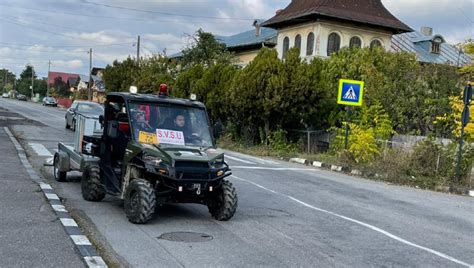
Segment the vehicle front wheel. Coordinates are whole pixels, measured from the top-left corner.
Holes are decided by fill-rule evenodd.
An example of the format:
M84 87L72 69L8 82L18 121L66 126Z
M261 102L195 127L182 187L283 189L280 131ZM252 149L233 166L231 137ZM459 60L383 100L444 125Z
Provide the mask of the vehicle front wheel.
M224 180L221 188L221 192L212 200L207 204L210 214L217 220L222 221L226 221L232 218L236 211L238 204L238 197L235 188L230 181Z
M74 131L76 130L76 123L75 119L73 119L71 125L71 130Z
M59 164L60 162L59 155L56 154L54 157L53 168L54 177L56 181L61 182L66 182L67 172L61 172L59 169Z
M136 224L143 224L147 222L152 218L155 211L156 205L156 194L154 189L150 182L142 179L134 179L127 188L125 196L124 204L125 210L126 215L129 221Z
M65 126L66 129L70 129L70 127L68 123L67 118L65 120L66 123Z
M84 200L89 201L96 202L100 201L105 198L106 193L105 192L105 188L101 182L100 175L100 167L97 165L87 165L84 170L81 181L81 189L82 195Z

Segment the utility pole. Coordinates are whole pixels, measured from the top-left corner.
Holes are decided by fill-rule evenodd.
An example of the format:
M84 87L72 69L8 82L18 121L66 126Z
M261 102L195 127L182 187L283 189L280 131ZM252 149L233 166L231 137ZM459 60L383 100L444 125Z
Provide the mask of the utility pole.
M50 87L49 78L50 72L51 62L49 59L48 66L48 72L47 87L47 92L46 96L49 96Z
M3 85L3 89L2 92L5 92L5 88L7 83L7 71L8 73L7 69L3 69L4 71Z
M92 99L92 81L92 73L91 75L92 69L92 48L90 48L89 52L90 58L89 75L88 92L88 100L91 101Z
M138 35L137 46L137 65L139 68L140 64L140 35Z
M34 71L33 66L31 66L32 75L31 76L31 98L33 101L34 95Z

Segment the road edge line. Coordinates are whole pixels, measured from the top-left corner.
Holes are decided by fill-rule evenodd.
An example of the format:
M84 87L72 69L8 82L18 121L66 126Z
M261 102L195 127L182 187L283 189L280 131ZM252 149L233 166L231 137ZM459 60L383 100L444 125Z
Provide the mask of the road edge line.
M359 225L376 232L401 243L421 250L432 254L444 259L458 264L469 268L473 268L474 266L439 251L426 247L420 245L405 239L376 226L343 215L335 212L313 206L298 199L292 196L282 193L278 192L259 184L249 180L238 177L234 175L230 175L235 179L251 184L261 189L272 193L286 198L295 202L303 206L314 210L323 213L328 214L333 216Z
M75 246L76 250L86 265L86 266L91 268L108 267L102 257L98 255L96 250L87 237L82 231L78 225L70 215L52 187L41 178L36 172L28 160L25 151L8 127L3 128L16 148L18 156L23 166L26 170L31 180L35 182L40 188L44 196L60 221L66 233Z

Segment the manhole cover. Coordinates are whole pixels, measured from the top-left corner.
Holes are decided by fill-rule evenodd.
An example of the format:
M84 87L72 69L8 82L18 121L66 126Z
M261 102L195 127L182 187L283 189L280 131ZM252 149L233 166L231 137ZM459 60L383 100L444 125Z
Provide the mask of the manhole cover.
M207 234L202 233L188 232L172 232L170 233L165 233L158 237L158 239L161 239L176 242L205 242L209 241L213 239L213 237Z

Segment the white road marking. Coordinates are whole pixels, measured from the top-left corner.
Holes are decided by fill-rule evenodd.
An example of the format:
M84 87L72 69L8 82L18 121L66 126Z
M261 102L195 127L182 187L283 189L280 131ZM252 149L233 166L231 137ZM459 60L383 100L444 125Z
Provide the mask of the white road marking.
M244 157L250 159L255 162L257 162L261 164L278 164L277 162L270 160L268 160L252 156L247 155L234 152L229 152L234 154L234 156L232 157L236 158L235 155L239 155L240 157ZM226 154L225 157L229 157L229 154ZM245 161L247 161L246 159Z
M63 226L70 227L78 227L78 226L75 220L73 219L65 218L61 218L60 221L62 222Z
M84 259L88 267L93 268L101 268L108 267L107 265L101 257L95 256L93 257L84 257Z
M71 239L73 240L74 244L79 245L91 245L91 243L88 238L84 235L70 235Z
M67 211L63 205L52 205L53 210L54 210L58 212L67 212Z
M51 157L54 156L48 151L44 145L36 143L29 143L29 146L35 151L38 156L42 156Z
M52 190L52 187L48 184L41 182L40 183L40 188L43 190Z
M306 203L293 197L292 196L277 192L254 182L244 179L238 177L234 175L232 175L235 179L243 181L258 187L269 192L285 197L298 203L308 208L340 218L365 227L382 234L390 238L407 245L417 248L445 259L464 266L467 267L474 267L474 265L469 264L448 255L438 251L419 245L404 239L393 234L389 232L377 227L352 218L341 215L337 213L316 207Z
M265 170L284 171L319 171L321 170L306 168L278 168L266 167L248 166L231 166L231 169L241 169L260 170Z
M46 199L55 200L59 200L59 197L55 194L47 194L49 193L45 194L45 196L48 198Z
M242 159L228 155L225 155L225 159L226 158L236 161L241 162L247 164L254 164L252 165L256 164L256 163Z

